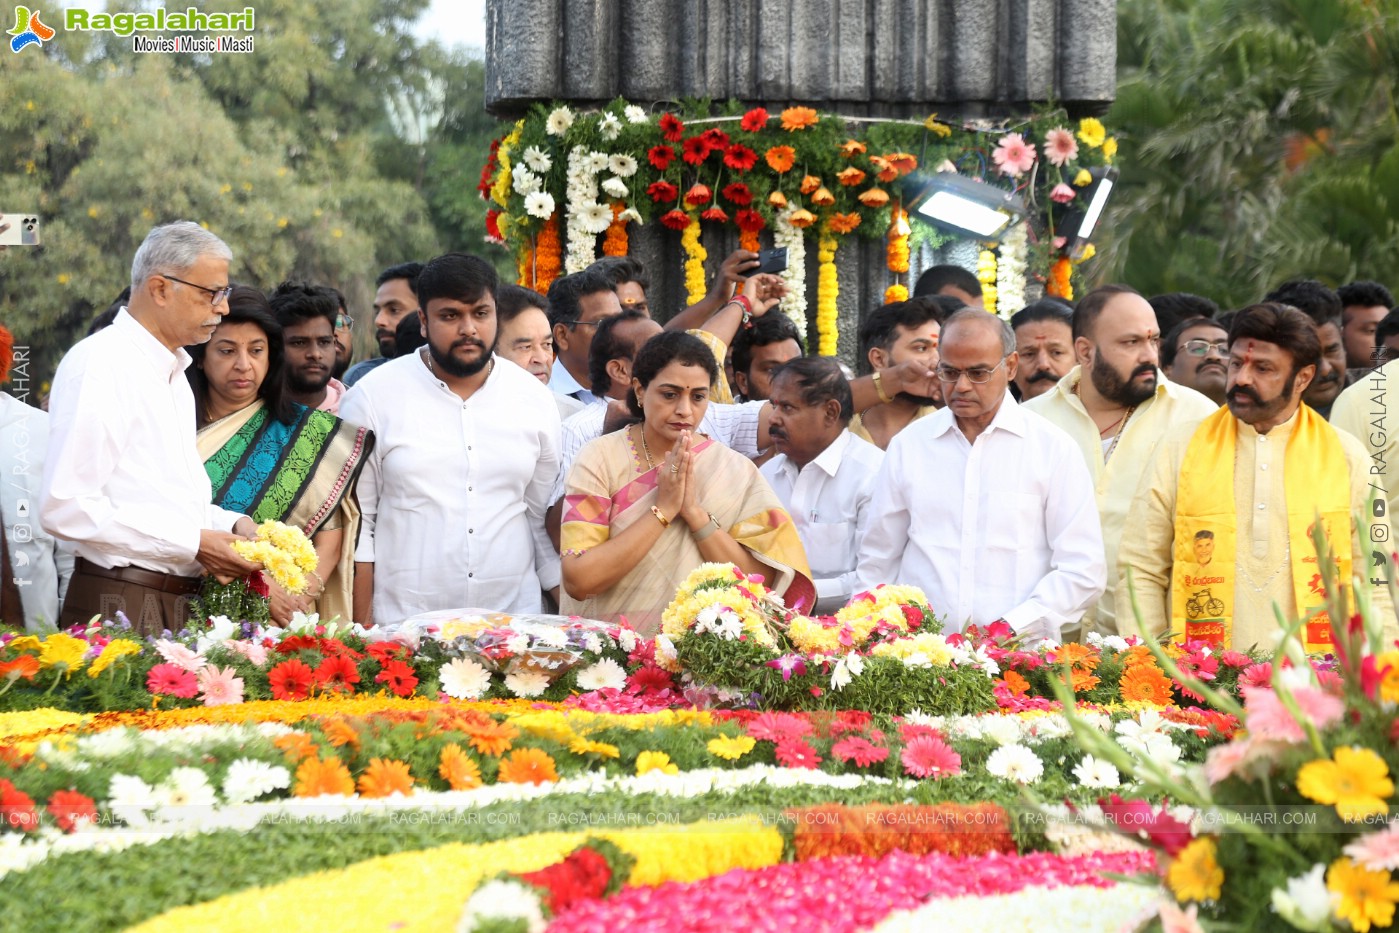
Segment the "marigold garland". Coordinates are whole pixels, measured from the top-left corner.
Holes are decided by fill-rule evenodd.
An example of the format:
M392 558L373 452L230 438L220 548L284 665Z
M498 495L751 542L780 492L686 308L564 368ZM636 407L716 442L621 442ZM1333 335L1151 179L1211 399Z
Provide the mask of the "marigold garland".
M887 288L884 295L884 304L890 304L905 301L909 299L909 293L906 286L899 283L895 283Z
M838 350L838 336L837 301L839 293L839 284L836 266L834 261L839 242L839 238L827 231L822 233L818 243L818 278L817 309L818 353L823 356L835 356Z
M792 843L798 861L837 856L881 857L896 850L918 856L938 852L958 857L978 856L993 853L1014 853L1016 849L1008 814L997 804L981 803L972 805L948 804L929 806L899 805L890 806L876 805L849 807L833 804L787 811L795 828Z
M614 202L611 206L613 219L605 234L602 247L603 254L607 256L627 256L629 247L629 240L626 221L619 219L626 208L620 203Z
M556 212L545 223L538 235L535 246L533 282L530 287L542 294L547 292L554 280L558 278L562 271L562 244L560 230L560 220Z
M887 266L890 271L901 274L908 272L910 255L909 246L910 229L906 214L901 205L896 203L893 209L887 242Z
M707 292L704 263L708 255L701 242L701 228L692 211L687 211L690 221L681 234L681 243L686 255L685 268L685 280L688 304L693 305L703 300Z
M1046 287L1047 295L1073 301L1074 293L1071 281L1072 263L1067 257L1061 256L1053 264Z
M982 286L983 307L988 313L997 314L997 258L994 251L984 249L979 252L976 274L978 279Z

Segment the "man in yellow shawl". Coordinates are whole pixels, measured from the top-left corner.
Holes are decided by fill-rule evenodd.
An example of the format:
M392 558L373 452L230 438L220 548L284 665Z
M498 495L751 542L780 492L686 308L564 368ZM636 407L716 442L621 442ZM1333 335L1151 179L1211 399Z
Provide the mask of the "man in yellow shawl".
M1263 303L1240 310L1230 328L1226 408L1166 438L1133 503L1119 551L1120 592L1126 594L1129 573L1149 633L1208 642L1223 648L1274 647L1281 636L1273 604L1287 620L1309 617L1299 635L1309 652L1331 651L1330 627L1324 609L1326 599L1311 533L1319 515L1338 566L1338 577L1349 592L1353 571L1366 578L1365 564L1354 564L1354 515L1363 523L1359 533L1365 542L1389 540L1389 524L1368 475L1369 457L1359 440L1334 428L1300 400L1321 359L1317 327L1304 313L1282 304ZM1372 586L1371 597L1388 635L1395 628L1392 603L1385 587Z

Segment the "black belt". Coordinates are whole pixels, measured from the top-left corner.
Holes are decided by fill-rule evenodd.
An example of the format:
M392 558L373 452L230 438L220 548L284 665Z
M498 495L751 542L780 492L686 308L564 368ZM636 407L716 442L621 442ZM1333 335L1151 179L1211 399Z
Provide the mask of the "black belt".
M181 595L193 595L200 591L202 584L202 577L184 577L131 566L115 568L106 568L95 564L79 556L75 563L75 572L83 574L133 584L166 593Z

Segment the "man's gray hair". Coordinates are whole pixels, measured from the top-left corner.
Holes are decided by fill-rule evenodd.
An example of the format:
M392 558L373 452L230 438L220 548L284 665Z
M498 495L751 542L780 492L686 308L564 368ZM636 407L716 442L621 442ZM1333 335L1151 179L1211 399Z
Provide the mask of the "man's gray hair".
M991 329L999 336L1002 346L1003 356L1007 356L1017 348L1014 332L1008 321L980 309L964 308L950 315L944 322L941 331L945 342L947 331L956 323L978 323Z
M219 237L195 223L188 221L177 221L152 228L136 253L132 265L132 287L135 291L152 275L168 273L180 273L190 269L201 257L210 256L232 262L232 251Z

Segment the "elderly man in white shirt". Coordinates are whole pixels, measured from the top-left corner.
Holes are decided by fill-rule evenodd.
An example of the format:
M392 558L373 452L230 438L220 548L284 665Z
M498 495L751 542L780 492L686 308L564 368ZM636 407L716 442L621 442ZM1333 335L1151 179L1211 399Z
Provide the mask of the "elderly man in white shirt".
M87 622L95 613L109 618L120 609L143 634L184 627L187 599L198 592L202 572L226 582L248 575L260 566L239 558L229 545L236 537L254 534L253 520L211 505L211 483L196 450L194 396L184 372L192 360L183 347L208 341L226 311L231 250L216 236L193 222L182 221L154 228L134 256L130 303L118 313L113 325L81 341L65 356L56 373L51 396L49 455L44 468L40 517L43 527L56 537L72 542L78 559L60 617L61 626Z
M861 546L857 576L864 587L893 582L920 586L951 632L1004 619L1021 637L1058 640L1062 626L1076 622L1104 591L1107 577L1103 541L1092 481L1082 456L1067 433L1018 405L1006 390L1018 366L1013 333L1005 322L980 310L956 311L943 325L938 372L948 407L907 427L891 444L878 477L868 528Z
M355 617L358 622L394 623L427 610L477 608L510 612L539 612L542 591L558 588L560 563L544 531L544 514L558 469L559 417L548 388L528 372L493 355L498 333L494 295L498 278L490 265L477 257L453 252L428 262L416 282L427 346L378 368L351 389L341 406L341 417L375 431L376 445L357 486L363 521L356 553Z
M846 429L854 412L850 388L835 359L805 356L785 363L772 373L768 398L772 406L768 432L779 454L760 469L793 519L805 549L817 592L816 612L830 615L846 604L858 586L856 567L859 541L865 530L876 476L885 452Z

